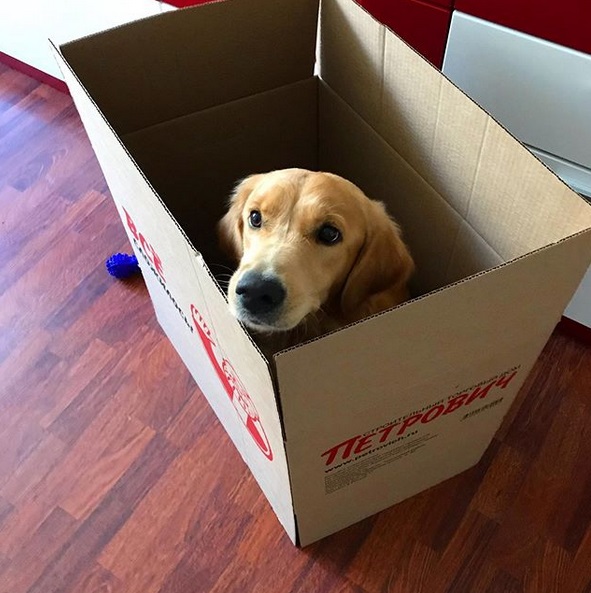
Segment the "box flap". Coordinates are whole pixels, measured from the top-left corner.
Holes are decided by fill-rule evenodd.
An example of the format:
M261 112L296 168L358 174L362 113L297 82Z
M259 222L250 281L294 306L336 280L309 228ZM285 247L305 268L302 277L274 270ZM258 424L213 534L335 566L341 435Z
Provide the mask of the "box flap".
M318 0L226 0L162 14L62 45L61 51L119 135L209 107L307 78L314 72Z
M464 221L501 260L507 261L591 227L591 208L477 105L399 38L350 0L325 0L322 5L321 53L320 72L322 78L390 147L439 199L444 200ZM358 169L366 167L371 158L361 160ZM455 234L460 233L461 225L457 224ZM339 142L328 148L339 149ZM355 170L349 175L355 180ZM449 258L458 256L449 252Z
M320 148L319 162L323 169L336 172L356 183L371 198L385 202L388 211L402 227L404 239L410 249L417 266L411 282L411 293L417 295L424 294L476 273L489 269L505 261L465 222L460 214L396 151L348 105L322 82L320 88Z

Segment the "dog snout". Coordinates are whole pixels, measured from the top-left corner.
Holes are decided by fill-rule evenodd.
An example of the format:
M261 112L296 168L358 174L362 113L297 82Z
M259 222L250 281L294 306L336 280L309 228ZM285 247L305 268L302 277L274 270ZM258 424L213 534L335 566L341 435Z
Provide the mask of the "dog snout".
M277 310L284 302L286 295L286 291L283 285L279 279L273 276L266 276L260 273L249 271L242 276L235 287L235 292L241 306L252 315L259 316L271 313Z

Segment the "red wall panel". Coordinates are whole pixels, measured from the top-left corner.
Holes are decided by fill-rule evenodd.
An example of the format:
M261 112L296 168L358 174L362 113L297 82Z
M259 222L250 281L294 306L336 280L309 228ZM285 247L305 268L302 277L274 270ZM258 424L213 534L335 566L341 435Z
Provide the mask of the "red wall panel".
M357 0L364 7L381 22L385 24L395 32L435 65L441 68L447 37L451 13L449 9L415 0ZM431 0L435 2L449 4L452 0Z
M426 1L430 4L438 5L447 8L452 9L454 4L454 0L428 0Z
M179 8L183 8L207 3L213 0L164 0L166 3Z
M591 54L591 0L455 0L456 9L492 22L582 51Z

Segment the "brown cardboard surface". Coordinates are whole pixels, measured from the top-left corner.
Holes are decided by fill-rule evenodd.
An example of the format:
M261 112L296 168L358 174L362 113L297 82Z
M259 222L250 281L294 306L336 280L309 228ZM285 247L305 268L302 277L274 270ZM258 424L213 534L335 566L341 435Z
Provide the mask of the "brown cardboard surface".
M478 381L483 371L469 371L480 361L492 361L504 368L490 370L500 371L511 365L511 360L504 360L505 353L532 340L549 335L577 282L577 273L585 270L591 245L591 231L436 292L305 345L276 356L287 439L302 432L316 432L325 420L323 416L347 400L347 413L352 420L366 409L390 399L396 406L401 400L396 391L412 392L415 387L449 372L461 374L468 383ZM364 396L356 398L347 396L350 385L358 385ZM342 417L332 417L331 425L338 424ZM300 406L304 393L307 406ZM552 290L548 290L549 278L552 278ZM568 257L569 266L564 266L564 257ZM289 390L299 393L297 397L290 395Z
M318 450L315 459L311 460L308 440L304 439L288 444L292 482L308 484L304 491L294 490L294 502L298 516L298 527L301 546L305 545L399 502L465 470L478 462L491 439L491 431L497 429L537 356L528 358L520 351L518 370L486 375L477 383L466 383L449 391L439 390L429 402L421 398L410 407L371 423L366 415L359 417L356 430ZM470 404L463 404L456 408L456 401L471 398L475 392L476 400ZM511 379L513 372L521 373L521 380ZM509 379L509 387L501 387ZM330 464L331 454L335 456Z
M401 40L389 32L360 7L349 0L333 0L322 4L323 25L321 32L321 75L324 81L416 171L424 181L470 224L477 233L506 261L588 227L591 221L588 208L549 170L540 168L539 162L487 114ZM492 216L496 224L489 224Z
M178 118L122 136L124 144L190 239L198 248L215 273L217 264L225 262L224 254L218 253L215 226L225 211L228 197L237 182L251 173L294 166L313 169L317 167L317 80L312 77L305 80Z
M60 46L64 57L76 72L119 134L124 134L164 121L310 77L313 73L315 39L317 27L317 0L232 0L228 2L212 2L193 10L180 10L145 19L95 35Z
M200 386L293 541L307 544L467 468L479 460L591 259L591 207L573 193L484 112L399 39L350 0L322 0L319 79L313 78L318 0L229 0L156 17L64 45L57 56L142 268L160 324ZM243 175L286 166L318 167L348 176L371 197L385 202L402 227L418 266L413 288L419 299L276 356L276 377L242 326L229 314L226 298L212 275L221 256L214 244L214 227L230 187Z
M358 184L370 197L384 202L403 229L404 237L418 266L412 282L413 294L418 295L437 289L467 276L490 268L504 261L497 253L473 232L467 231L474 240L467 243L463 241L464 233L459 231L465 224L462 217L413 167L352 109L324 84L320 86L320 166L340 174Z
M388 506L398 500L401 492L417 492L438 481L430 481L432 476L440 476L441 452L451 459L446 468L468 467L468 459L476 461L485 449L577 285L571 275L574 270L582 274L586 268L591 247L591 231L587 232L420 299L307 345L278 355L277 365L294 499L301 541L313 541L317 536L320 517L334 525L342 521L344 505L355 515L364 504ZM440 431L428 446L422 446L413 465L392 463L339 489L338 497L327 491L326 452L354 436L372 432L415 410L441 402L446 406L451 398L495 377L511 374L516 369L517 374L508 387L497 390L503 401L489 412L484 412L474 425L477 434L457 426L458 412L433 423ZM376 443L343 461L365 463L386 452ZM392 489L385 491L381 485L389 473ZM390 439L383 448L404 445ZM388 503L375 495L376 491L387 497ZM552 290L548 290L549 276L552 280ZM569 269L565 270L564 261L570 261Z

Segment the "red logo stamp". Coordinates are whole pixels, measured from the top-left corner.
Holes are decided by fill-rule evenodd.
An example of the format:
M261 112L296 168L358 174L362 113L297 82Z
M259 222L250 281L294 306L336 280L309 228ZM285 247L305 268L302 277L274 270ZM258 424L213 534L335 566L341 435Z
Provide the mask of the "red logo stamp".
M191 314L196 329L208 356L222 384L238 415L259 448L269 460L274 459L270 444L260 420L259 415L253 402L237 375L231 363L220 355L213 334L194 305L191 305Z

